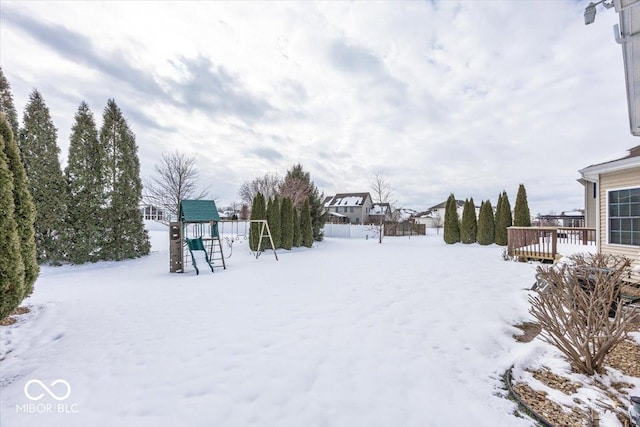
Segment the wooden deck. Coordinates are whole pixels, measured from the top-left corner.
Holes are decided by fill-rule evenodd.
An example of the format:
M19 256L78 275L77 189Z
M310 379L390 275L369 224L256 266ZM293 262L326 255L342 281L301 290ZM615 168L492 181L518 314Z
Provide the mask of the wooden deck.
M557 227L508 227L508 254L513 257L527 260L531 259L542 260L549 260L554 261L558 252L558 244L596 246L596 232L595 228L578 227L573 228Z

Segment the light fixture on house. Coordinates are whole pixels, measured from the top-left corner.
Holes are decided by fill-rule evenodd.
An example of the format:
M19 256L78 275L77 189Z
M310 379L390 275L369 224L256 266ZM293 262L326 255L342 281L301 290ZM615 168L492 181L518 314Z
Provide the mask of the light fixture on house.
M606 3L606 0L601 0L595 3L591 2L585 9L584 14L585 25L589 25L595 21L596 11L596 6L601 4L608 9L613 7L613 0L611 0L611 3Z

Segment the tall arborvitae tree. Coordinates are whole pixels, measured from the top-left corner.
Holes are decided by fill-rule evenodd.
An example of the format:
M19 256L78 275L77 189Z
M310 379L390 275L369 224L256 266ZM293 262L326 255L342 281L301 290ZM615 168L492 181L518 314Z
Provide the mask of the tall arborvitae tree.
M258 239L259 229L257 226L257 224L251 223L249 229L249 243L250 251L257 251L258 245ZM257 194L253 199L249 219L252 220L256 219L255 216L256 216L258 207L257 206L258 201Z
M503 192L499 199L495 220L495 243L502 246L506 246L508 242L507 228L512 225L512 216L510 203L506 191Z
M295 207L299 210L301 209L305 199L309 199L310 210L314 240L319 241L323 240L323 234L322 230L326 221L326 213L323 204L323 196L311 180L309 172L304 172L301 164L296 164L287 173L280 190L282 197L290 197Z
M460 242L460 228L459 219L457 211L457 205L455 197L453 194L450 194L445 206L444 235L444 239L447 244L452 244Z
M528 206L526 190L524 185L520 184L517 194L514 209L513 226L531 227L531 220L530 211Z
M281 245L280 245L283 249L290 250L293 245L294 219L294 209L292 201L289 197L285 197L282 202L281 207Z
M267 243L261 238L262 224L258 223L252 223L249 232L249 236L250 250L255 252L263 250ZM267 212L266 213L265 199L262 193L258 193L254 198L252 206L250 220L265 220Z
M271 205L271 212L267 215L268 217L269 225L273 241L275 248L281 248L282 230L281 205L279 196L276 194L273 199Z
M34 223L36 216L35 206L30 191L26 173L21 158L20 151L10 128L10 124L0 116L0 135L5 139L4 152L6 156L9 169L13 177L14 216L16 220L25 279L24 288L24 298L32 293L34 284L39 274L39 267L37 262Z
M308 198L303 204L303 205L300 217L301 239L301 244L306 247L311 248L313 244L314 239L312 221L310 206Z
M140 176L140 168L135 137L115 101L111 98L105 107L103 115L103 123L100 133L99 140L105 151L105 206L103 219L104 233L103 244L100 256L103 259L119 260L138 257L148 254L150 250L148 234L144 227L142 216L138 210L142 199L142 184Z
M499 193L497 200L495 213L494 216L494 222L495 226L494 233L494 243L498 244L499 238L498 226L499 216L502 208L503 198L503 193Z
M103 145L99 142L97 129L93 114L86 103L82 102L77 110L70 140L68 163L65 172L68 188L69 205L67 211L67 229L66 238L67 260L75 264L99 260L103 233L102 220L102 203L104 198L106 153Z
M489 245L495 242L495 222L493 209L489 200L482 203L478 220L478 229L477 240L480 245Z
M461 242L467 244L475 243L477 240L477 221L475 211L475 206L473 198L466 200L464 205L460 229Z
M0 134L0 320L5 317L18 307L24 296L25 271L20 250L20 239L18 233L18 227L14 215L15 208L13 198L13 176L8 167L8 161L4 151L4 137Z
M293 246L296 247L300 247L302 244L302 234L301 227L300 214L294 205L293 212L294 221L293 240Z
M61 261L64 255L62 233L64 229L66 184L60 167L59 154L60 150L57 144L57 130L53 124L48 108L39 92L34 90L25 109L23 119L23 127L20 132L19 145L36 211L35 232L38 261L57 263Z
M8 122L14 138L17 139L19 134L19 128L17 111L16 111L11 91L11 87L3 72L2 67L0 67L0 115L4 114L6 119Z

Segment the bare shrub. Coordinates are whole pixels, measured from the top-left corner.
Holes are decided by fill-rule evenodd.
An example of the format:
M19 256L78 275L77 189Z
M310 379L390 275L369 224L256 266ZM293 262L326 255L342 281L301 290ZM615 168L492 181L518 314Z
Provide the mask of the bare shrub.
M619 301L619 288L623 278L628 272L630 262L626 257L599 254L595 255L577 255L570 257L568 263L547 267L538 267L537 275L539 287L536 294L530 297L531 307L530 312L542 326L541 339L555 346L566 356L577 371L590 375L603 372L604 357L620 343L625 340L633 322L640 319L640 312L630 307L624 307Z

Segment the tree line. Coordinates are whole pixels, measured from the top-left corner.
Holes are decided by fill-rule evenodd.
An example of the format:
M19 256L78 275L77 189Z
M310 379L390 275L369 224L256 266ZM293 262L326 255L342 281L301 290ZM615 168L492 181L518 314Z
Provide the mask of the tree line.
M20 127L9 84L0 67L0 206L0 234L0 318L5 317L31 292L39 271L38 264L82 263L103 260L119 260L138 257L149 253L150 243L139 210L142 188L135 136L114 99L110 99L103 111L102 125L99 131L89 106L84 101L79 105L71 133L67 168L62 170L59 158L60 150L57 143L57 130L52 121L50 112L40 92L36 89L30 94Z
M281 202L278 193L266 202L265 197L259 192L253 199L250 220L266 220L269 228L274 247L288 250L299 246L312 247L314 240L311 213L309 200L305 198L300 213L296 208L290 196L286 196ZM266 238L260 223L252 223L249 230L249 243L251 251L262 251L270 248L270 243Z
M461 218L457 211L458 207L455 197L452 193L447 200L445 208L444 239L446 243L451 244L460 242L466 244L477 243L484 245L497 244L501 246L506 246L508 242L507 228L513 225L518 226L531 226L531 221L525 186L520 183L517 195L513 216L507 193L503 191L498 197L495 214L490 200L483 201L476 218L475 205L473 198L465 200Z
M314 241L320 241L324 238L322 230L326 219L326 215L323 204L324 195L320 193L311 178L309 172L305 172L301 164L297 164L288 170L283 180L276 174L268 173L249 182L243 183L239 191L239 195L243 203L251 205L250 220L267 220L276 249L280 248L287 249L302 246L311 247ZM252 251L262 250L269 245L265 239L260 245L260 233L259 224L252 224L250 228L250 247Z

